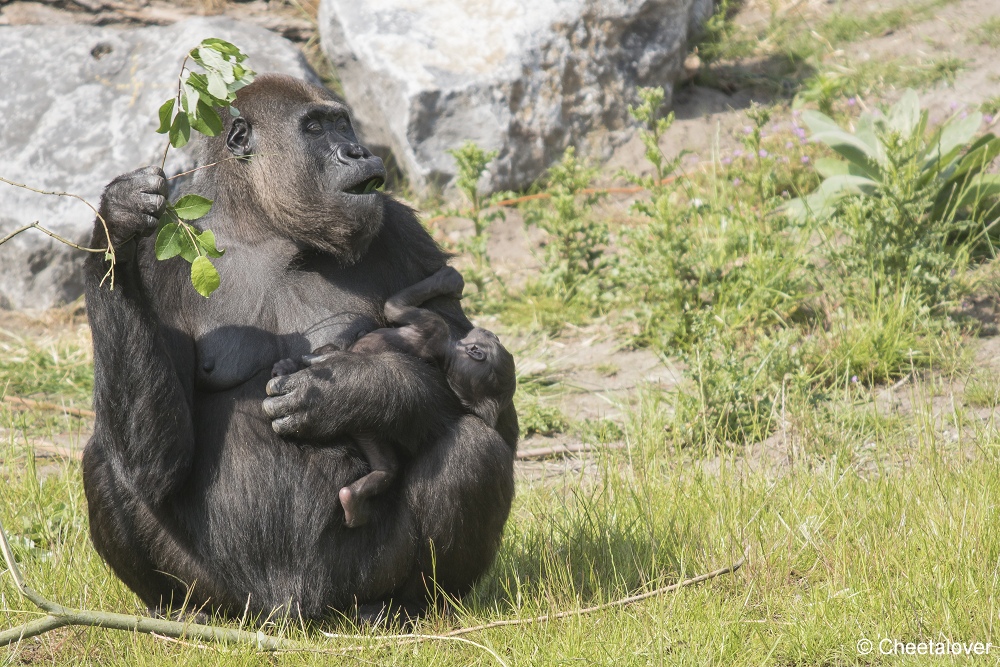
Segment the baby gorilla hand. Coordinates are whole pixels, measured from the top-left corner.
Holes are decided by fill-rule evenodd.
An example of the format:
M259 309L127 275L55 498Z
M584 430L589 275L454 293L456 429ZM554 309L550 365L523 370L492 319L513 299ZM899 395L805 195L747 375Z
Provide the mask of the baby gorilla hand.
M443 294L453 295L457 298L461 298L465 284L462 275L454 268L450 266L445 266L434 274L434 278L436 283L434 291Z
M275 378L280 376L289 375L298 371L301 367L300 363L290 358L286 358L279 361L273 365L272 370L271 377Z

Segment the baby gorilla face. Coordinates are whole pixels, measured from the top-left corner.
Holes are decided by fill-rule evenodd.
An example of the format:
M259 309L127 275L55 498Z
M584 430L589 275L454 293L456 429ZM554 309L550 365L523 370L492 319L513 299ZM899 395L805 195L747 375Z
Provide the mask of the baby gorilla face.
M457 343L458 349L473 360L479 362L485 361L493 356L493 352L500 343L498 337L492 332L478 327L471 330L468 335Z

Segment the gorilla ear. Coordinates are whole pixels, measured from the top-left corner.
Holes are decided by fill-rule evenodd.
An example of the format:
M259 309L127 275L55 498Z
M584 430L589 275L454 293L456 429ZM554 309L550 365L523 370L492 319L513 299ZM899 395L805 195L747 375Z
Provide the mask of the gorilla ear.
M233 155L239 157L246 157L250 155L251 151L251 128L248 122L242 117L238 117L233 120L231 129L226 140L226 146Z

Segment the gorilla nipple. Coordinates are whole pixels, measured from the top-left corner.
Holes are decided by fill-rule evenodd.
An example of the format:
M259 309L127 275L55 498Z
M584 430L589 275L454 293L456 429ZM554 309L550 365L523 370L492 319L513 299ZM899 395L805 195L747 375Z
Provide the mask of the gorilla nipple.
M209 374L214 370L215 366L215 359L207 359L202 362L202 369L204 373Z

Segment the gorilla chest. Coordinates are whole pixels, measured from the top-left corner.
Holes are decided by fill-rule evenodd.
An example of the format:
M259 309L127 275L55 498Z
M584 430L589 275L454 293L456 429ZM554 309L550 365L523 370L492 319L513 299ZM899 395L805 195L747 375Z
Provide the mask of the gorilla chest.
M298 290L262 297L255 303L244 303L237 309L230 303L209 310L209 317L201 319L194 334L196 351L196 384L200 390L212 392L225 391L243 384L263 373L266 378L275 362L285 358L297 359L320 346L332 343L346 348L362 334L379 327L378 308L372 300L360 298L327 287L303 293Z

